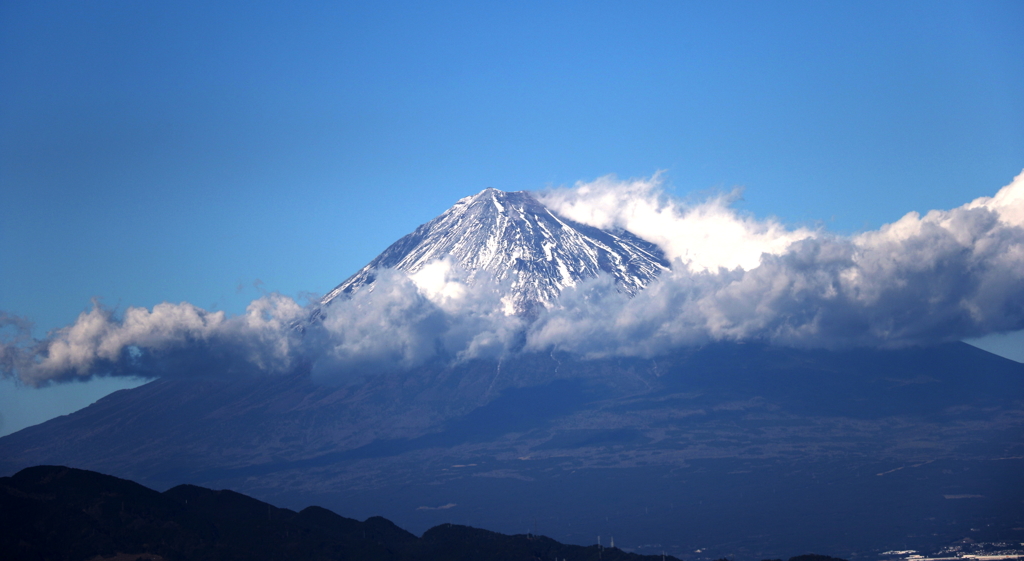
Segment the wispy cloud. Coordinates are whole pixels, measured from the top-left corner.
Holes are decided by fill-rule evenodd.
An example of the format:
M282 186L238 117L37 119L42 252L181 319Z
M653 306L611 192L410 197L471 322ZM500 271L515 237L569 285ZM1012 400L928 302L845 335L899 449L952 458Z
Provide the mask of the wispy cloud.
M87 378L96 375L128 375L148 377L220 374L227 375L258 372L284 371L292 368L300 355L296 351L301 341L290 325L308 314L292 299L274 294L252 301L243 315L228 318L224 312L209 312L186 302L178 304L162 303L151 309L131 307L119 317L111 310L94 301L92 310L81 313L75 323L50 333L44 340L27 342L27 326L22 322L16 334L17 342L11 340L0 347L0 356L5 375L15 374L25 383L33 385Z
M422 506L419 507L415 510L445 510L453 508L458 505L455 503L450 503L436 507Z
M383 370L408 369L436 359L454 361L526 351L562 350L585 356L655 356L681 346L717 341L761 341L782 345L807 347L898 346L941 342L1024 328L1024 173L992 197L983 197L953 210L912 213L877 230L843 237L823 230L789 229L775 220L760 220L734 210L730 194L688 204L667 195L657 178L622 181L610 177L540 194L541 201L573 220L604 228L623 227L663 247L674 267L632 299L617 290L612 278L597 277L563 293L559 303L530 320L506 313L500 286L440 260L410 277L398 271L381 271L372 290L361 290L322 309L322 321L308 322L313 310L277 293L254 300L239 317L207 311L187 303L130 308L120 315L97 304L74 323L35 341L26 320L0 313L0 371L33 385L105 375L163 376L265 374L307 371L320 380L335 380Z

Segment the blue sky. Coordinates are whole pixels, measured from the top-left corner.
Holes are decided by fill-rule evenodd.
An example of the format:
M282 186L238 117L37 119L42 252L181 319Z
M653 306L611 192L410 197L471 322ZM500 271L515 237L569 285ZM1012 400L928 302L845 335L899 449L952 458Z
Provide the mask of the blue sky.
M395 240L465 196L490 186L505 190L540 189L605 176L646 177L661 169L676 195L744 186L741 211L846 234L876 228L912 210L948 209L995 192L1024 169L1024 4L1019 2L481 3L282 3L1 2L0 21L0 310L33 320L37 337L74 321L96 296L116 308L185 301L237 314L263 290L294 296L328 291ZM79 407L124 382L110 380L43 390L16 389L8 380L0 384L0 408L8 427Z

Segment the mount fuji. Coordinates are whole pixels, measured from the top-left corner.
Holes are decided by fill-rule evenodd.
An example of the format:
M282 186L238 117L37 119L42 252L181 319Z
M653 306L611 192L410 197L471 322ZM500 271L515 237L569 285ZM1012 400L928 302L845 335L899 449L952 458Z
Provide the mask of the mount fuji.
M540 306L551 306L562 290L603 273L611 275L622 292L635 295L670 266L660 248L625 230L606 231L558 216L525 191L509 192L488 188L475 195L461 199L453 207L396 242L368 264L328 293L320 302L324 307L339 297L364 289L372 289L378 269L391 268L413 275L432 263L445 260L467 273L467 281L471 284L487 276L504 287L503 302L508 313L528 313Z
M230 489L294 509L317 503L347 517L383 516L416 533L449 522L509 533L540 533L568 543L591 544L596 536L614 536L619 547L642 553L666 552L688 561L772 559L809 549L854 560L906 558L907 551L938 552L966 543L1024 543L1024 366L960 342L920 348L834 350L785 348L756 343L719 343L672 350L654 358L583 358L560 352L537 352L448 363L438 360L402 371L369 372L336 385L316 381L308 370L260 377L182 373L111 394L85 409L0 438L0 477L38 464L59 464L103 472L164 490L183 483ZM318 312L376 286L380 269L396 269L414 277L438 262L463 270L467 284L495 280L507 312L527 318L540 307L557 306L559 292L601 275L609 275L624 294L636 295L670 267L660 249L626 231L606 231L566 220L527 194L484 189L402 238L320 300Z

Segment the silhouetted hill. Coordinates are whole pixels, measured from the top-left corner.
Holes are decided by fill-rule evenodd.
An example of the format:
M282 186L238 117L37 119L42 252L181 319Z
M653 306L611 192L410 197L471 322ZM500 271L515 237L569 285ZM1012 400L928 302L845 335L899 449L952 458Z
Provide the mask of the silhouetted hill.
M601 560L615 561L656 559L612 549L564 545L544 537L504 535L466 526L448 524L431 529L420 539L378 516L361 522L336 515L321 507L309 507L297 514L231 491L216 491L185 484L160 493L126 480L88 471L56 466L40 466L24 469L12 477L0 478L0 550L5 560L83 560L99 558L189 560L435 560L454 561L476 559L506 560L565 559L572 561Z

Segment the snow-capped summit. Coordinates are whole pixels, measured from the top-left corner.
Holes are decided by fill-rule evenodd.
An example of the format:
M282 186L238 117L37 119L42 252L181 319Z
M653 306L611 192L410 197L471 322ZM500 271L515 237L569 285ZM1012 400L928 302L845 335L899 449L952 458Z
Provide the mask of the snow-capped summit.
M525 191L509 192L488 188L475 195L461 199L447 211L396 242L368 264L325 296L320 303L326 305L336 298L374 284L377 269L391 268L414 274L435 261L446 259L468 273L468 281L471 285L480 272L510 287L506 299L516 313L525 312L539 304L547 306L553 303L563 289L604 272L613 275L621 291L634 295L670 266L660 249L625 230L607 231L575 222L555 214Z

